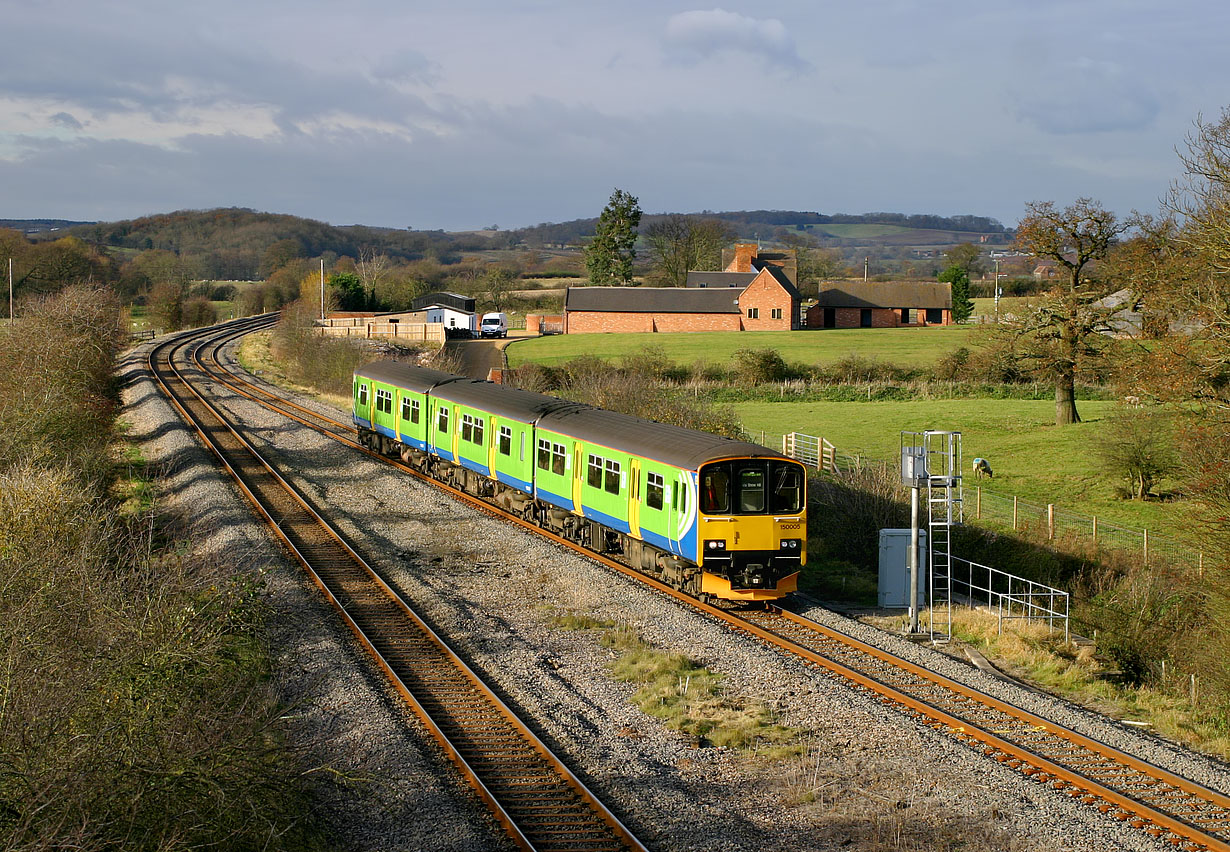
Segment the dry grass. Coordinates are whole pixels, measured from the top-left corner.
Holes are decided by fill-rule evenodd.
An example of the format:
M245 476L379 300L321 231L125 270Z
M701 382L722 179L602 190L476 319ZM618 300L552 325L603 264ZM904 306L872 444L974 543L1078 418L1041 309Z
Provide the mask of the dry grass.
M350 396L323 390L292 380L278 361L274 359L270 346L273 332L265 331L248 335L243 338L238 349L238 360L241 366L249 372L277 386L296 393L313 398L344 411L350 410L352 405Z
M840 731L826 731L807 743L799 756L782 764L774 781L785 804L809 822L808 843L818 848L849 848L874 852L930 852L934 850L997 850L1001 852L1020 852L1037 847L1011 831L1004 814L992 808L963 806L956 810L946 799L953 781L926 766L901 761L842 735Z
M573 613L553 617L550 622L559 629L601 631L598 643L617 652L618 656L610 666L610 673L618 680L640 685L632 697L632 702L644 712L661 720L669 727L695 738L699 745L729 748L764 757L778 759L800 753L798 739L801 731L778 724L771 708L761 702L744 699L729 692L723 685L724 675L706 669L683 655L659 650L644 642L632 627Z
M978 648L997 668L1014 678L1117 719L1146 723L1157 733L1196 750L1223 759L1230 759L1230 732L1212 715L1214 708L1201 705L1198 695L1195 705L1185 690L1189 681L1137 686L1120 683L1099 657L1096 646L1063 641L1062 635L1051 631L1044 625L1004 621L1002 629L994 613L958 607L953 610L954 653L961 653L961 642ZM905 615L886 618L866 618L867 622L891 632L901 632L905 625ZM928 614L922 613L924 624Z

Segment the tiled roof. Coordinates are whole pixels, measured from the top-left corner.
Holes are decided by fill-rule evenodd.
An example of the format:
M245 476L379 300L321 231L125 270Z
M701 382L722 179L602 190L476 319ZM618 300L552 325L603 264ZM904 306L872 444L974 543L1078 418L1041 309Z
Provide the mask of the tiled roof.
M565 311L625 312L638 313L740 313L736 300L742 291L731 288L663 288L631 287L569 287L566 292Z

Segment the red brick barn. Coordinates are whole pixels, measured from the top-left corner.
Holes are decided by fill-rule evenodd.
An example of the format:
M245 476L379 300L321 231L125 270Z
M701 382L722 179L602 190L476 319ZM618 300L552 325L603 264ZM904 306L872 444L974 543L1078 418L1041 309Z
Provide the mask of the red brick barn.
M950 284L931 282L846 282L838 284L826 284L821 287L817 303L807 310L807 326L814 328L880 328L915 327L952 324L951 289Z
M569 287L565 297L564 332L568 334L595 333L718 331L742 331L740 308L737 302L740 291L674 288L618 287Z

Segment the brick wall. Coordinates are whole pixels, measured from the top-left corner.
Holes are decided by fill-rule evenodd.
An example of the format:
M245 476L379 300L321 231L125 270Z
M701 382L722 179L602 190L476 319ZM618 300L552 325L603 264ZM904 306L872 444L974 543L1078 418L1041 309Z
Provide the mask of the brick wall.
M903 326L900 310L892 308L871 308L872 328L894 328ZM835 308L835 328L862 328L861 320L862 308ZM809 328L823 328L825 308L816 304L807 311L807 324ZM917 318L916 323L911 323L909 327L919 327L926 326L925 317L925 310L919 309L916 314ZM951 311L944 308L941 325L952 325Z
M788 331L797 325L795 318L798 312L798 305L770 273L762 271L743 292L739 297L739 304L743 317L743 323L746 330L753 331L765 330ZM774 309L781 311L781 317L777 319L772 318ZM755 309L758 318L749 317L749 309Z
M671 332L736 331L743 329L738 314L707 314L695 313L661 314L622 312L603 312L569 311L566 316L565 332L569 334L592 333Z

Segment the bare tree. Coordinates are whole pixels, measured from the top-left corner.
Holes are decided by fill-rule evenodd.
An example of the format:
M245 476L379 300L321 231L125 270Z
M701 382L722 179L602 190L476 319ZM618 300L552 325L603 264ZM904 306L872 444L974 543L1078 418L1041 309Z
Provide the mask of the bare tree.
M733 230L729 224L721 220L680 215L670 215L652 223L644 230L655 270L654 277L667 286L685 286L688 270L716 270L720 265L722 247L733 237Z
M1090 277L1091 264L1105 257L1127 225L1092 199L1081 198L1066 208L1058 211L1052 202L1031 202L1018 228L1017 245L1037 257L1053 261L1066 271L1065 278L1040 302L1018 319L1011 329L1026 344L1022 354L1034 363L1036 370L1055 382L1056 425L1080 422L1075 399L1075 378L1079 368L1099 354L1102 332L1107 329L1108 310L1098 306L1097 301L1106 294L1106 287Z
M378 252L375 247L360 247L359 258L355 265L356 272L361 280L368 299L368 305L374 305L376 301L375 289L378 283L389 267L389 257L382 252Z

